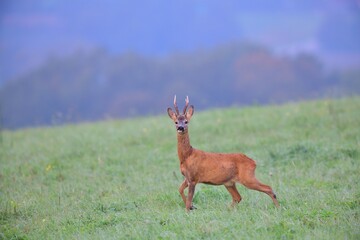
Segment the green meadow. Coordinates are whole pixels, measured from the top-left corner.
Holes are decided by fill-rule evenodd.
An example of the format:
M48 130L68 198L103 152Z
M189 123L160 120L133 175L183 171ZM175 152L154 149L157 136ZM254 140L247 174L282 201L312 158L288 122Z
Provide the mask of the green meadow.
M195 148L215 152L243 152L257 161L256 177L262 182L272 186L277 195L281 207L277 210L269 197L265 194L237 185L243 199L237 207L231 208L231 197L223 186L197 185L193 203L198 208L188 214L177 190L183 179L180 173L176 147L176 132L172 122L164 112L162 116L70 125L1 132L0 145L0 239L360 239L360 96L335 100L324 100L285 104L278 106L260 106L220 109L198 112L196 110L189 127L191 143Z

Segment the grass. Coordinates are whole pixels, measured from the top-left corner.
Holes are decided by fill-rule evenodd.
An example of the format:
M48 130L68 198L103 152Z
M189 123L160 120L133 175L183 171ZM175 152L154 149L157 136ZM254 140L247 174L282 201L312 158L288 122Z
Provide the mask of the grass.
M219 152L244 152L258 162L257 177L276 191L281 207L276 210L268 195L237 186L244 200L234 209L230 208L231 197L223 186L197 185L194 203L198 209L187 214L177 188L183 179L180 173L176 150L176 133L171 121L166 115L156 117L23 130L2 132L0 155L0 239L310 239L360 239L360 97L336 100L325 100L290 104L278 106L221 109L195 113L190 126L190 135L193 146L200 149Z

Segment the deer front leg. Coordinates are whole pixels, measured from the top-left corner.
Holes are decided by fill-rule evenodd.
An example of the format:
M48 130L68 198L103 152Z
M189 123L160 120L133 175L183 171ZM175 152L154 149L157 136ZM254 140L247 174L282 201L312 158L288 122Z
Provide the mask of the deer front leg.
M181 184L179 188L179 192L182 198L185 205L186 205L186 197L184 193L184 190L188 187L188 183L187 183L186 179L185 179L182 184Z
M195 190L195 186L196 184L192 182L189 182L188 184L189 186L188 195L186 203L186 210L189 211L195 209L192 204L192 202Z

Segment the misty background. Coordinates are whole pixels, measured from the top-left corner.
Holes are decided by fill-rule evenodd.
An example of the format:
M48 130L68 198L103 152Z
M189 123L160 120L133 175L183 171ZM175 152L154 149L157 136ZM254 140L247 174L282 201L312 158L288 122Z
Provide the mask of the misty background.
M0 105L1 127L9 129L37 126L50 126L59 124L115 118L165 114L167 106L171 106L174 94L178 96L179 101L189 95L191 103L199 110L215 107L240 106L255 104L268 104L319 98L358 95L360 91L360 0L301 0L291 1L281 0L253 1L237 0L218 1L214 0L183 0L179 1L159 0L142 1L134 0L71 1L51 0L1 0L0 5Z

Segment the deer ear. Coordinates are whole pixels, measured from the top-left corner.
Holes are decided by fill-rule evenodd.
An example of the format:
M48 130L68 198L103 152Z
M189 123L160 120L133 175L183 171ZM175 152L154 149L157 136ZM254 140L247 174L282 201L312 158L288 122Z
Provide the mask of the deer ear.
M194 112L194 107L192 104L188 109L186 113L186 117L189 121L190 120Z
M171 108L168 108L167 111L168 114L171 119L175 121L176 119L176 115Z

